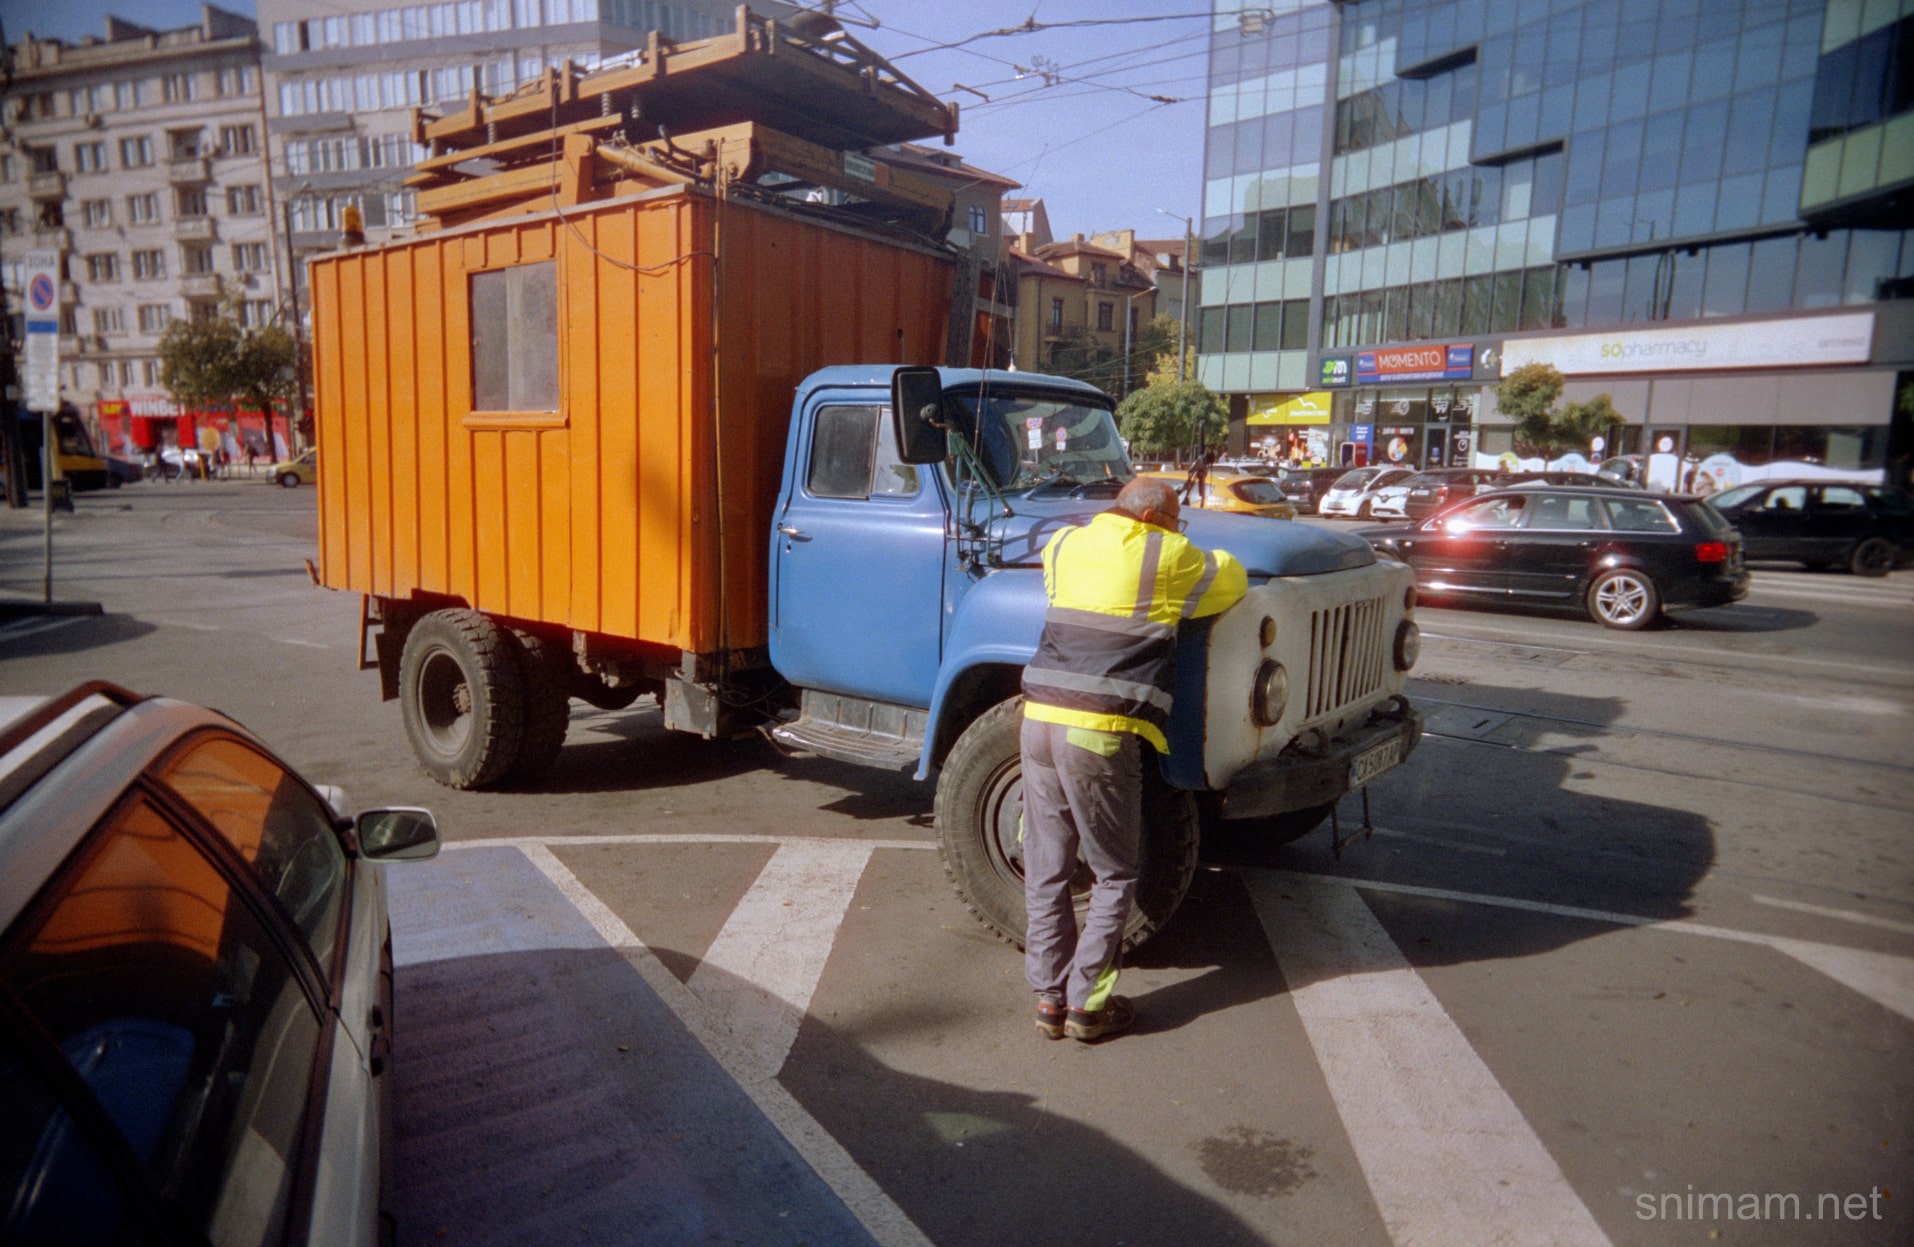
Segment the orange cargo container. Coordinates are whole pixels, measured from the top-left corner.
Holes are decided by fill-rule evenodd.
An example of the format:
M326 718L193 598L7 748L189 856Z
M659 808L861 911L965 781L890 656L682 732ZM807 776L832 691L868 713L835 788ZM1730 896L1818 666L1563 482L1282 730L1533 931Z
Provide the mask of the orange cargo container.
M795 383L831 363L938 363L944 352L952 276L947 254L790 210L685 185L435 232L389 246L330 254L312 261L317 440L327 466L320 480L320 578L326 586L385 599L459 602L490 614L709 656L766 644L768 543Z

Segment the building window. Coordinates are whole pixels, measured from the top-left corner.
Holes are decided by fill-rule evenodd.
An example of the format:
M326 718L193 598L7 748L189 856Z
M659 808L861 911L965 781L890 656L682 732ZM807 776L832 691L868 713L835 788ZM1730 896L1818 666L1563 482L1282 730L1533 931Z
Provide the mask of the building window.
M133 254L133 272L136 280L154 280L163 279L166 275L165 252L158 249L137 250Z
M145 95L142 83L138 80L116 82L113 87L116 109L129 110L137 107L143 103Z
M129 221L134 225L155 223L159 220L158 197L156 193L149 192L144 194L129 196L127 200Z
M172 307L166 304L148 304L138 307L138 323L140 331L147 334L161 334L175 317Z
M1099 301L1097 309L1097 327L1099 331L1112 331L1114 327L1114 304L1107 301Z
M0 235L12 236L21 232L21 221L19 209L15 207L0 208Z
M155 387L160 383L161 371L160 362L156 359L146 359L141 361L141 368L143 384L148 387Z
M30 171L35 174L59 172L57 153L52 147L28 147L27 152Z
M302 23L295 21L275 22L273 29L273 45L275 53L281 55L293 54L305 50L302 32Z
M228 214L236 216L259 215L262 210L262 197L258 185L231 186L227 192Z
M220 128L220 155L229 157L252 154L256 149L256 137L254 128L250 125L229 125Z
M89 283L102 284L116 282L119 276L116 253L101 253L86 256L87 276Z
M10 154L0 155L0 183L12 183L18 179L18 167L14 156Z
M123 167L130 168L150 166L154 161L152 138L144 135L120 139L121 161Z
M95 141L75 144L75 168L82 173L105 171L107 167L106 146L104 142Z
M207 201L205 191L197 187L182 187L175 190L177 216L183 219L203 217L207 215Z
M83 220L86 227L96 229L112 227L113 221L112 204L109 199L83 201Z
M266 270L270 263L267 245L263 243L242 243L233 245L231 249L232 268L238 272L257 272Z
M971 206L969 210L970 230L973 234L984 235L988 233L988 214L982 206Z
M207 244L191 244L183 247L183 264L185 273L202 275L213 273L215 269L212 247Z
M191 101L196 98L196 76L190 73L166 74L162 80L162 97L165 102L171 103Z
M250 328L263 328L271 324L273 313L273 303L269 300L245 300L239 306L239 316L241 325Z
M1060 298L1052 298L1050 308L1050 319L1049 323L1052 330L1061 330L1063 326L1064 312L1064 300Z
M93 309L92 317L94 332L99 334L118 333L124 331L122 309L115 307L102 307Z
M201 131L197 128L168 131L168 141L169 157L176 160L191 159L199 156Z

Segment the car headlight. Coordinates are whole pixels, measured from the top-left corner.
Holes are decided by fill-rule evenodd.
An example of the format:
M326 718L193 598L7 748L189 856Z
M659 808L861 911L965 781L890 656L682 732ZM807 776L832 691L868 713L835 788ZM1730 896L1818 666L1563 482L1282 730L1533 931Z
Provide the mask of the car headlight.
M1395 665L1399 671L1407 671L1413 668L1419 656L1420 646L1420 631L1418 626L1413 620L1403 620L1396 633L1394 652Z
M1289 690L1287 672L1281 664L1272 660L1265 660L1260 666L1252 683L1251 710L1253 720L1261 727L1273 727L1279 722L1286 707Z

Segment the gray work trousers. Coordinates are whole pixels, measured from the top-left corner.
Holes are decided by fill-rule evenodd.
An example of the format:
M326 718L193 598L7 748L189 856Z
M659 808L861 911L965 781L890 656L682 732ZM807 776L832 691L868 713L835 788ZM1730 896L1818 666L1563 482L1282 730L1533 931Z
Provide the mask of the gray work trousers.
M1022 724L1023 844L1027 922L1026 978L1038 995L1082 1010L1100 986L1107 997L1118 969L1124 927L1131 912L1138 879L1142 835L1141 740L1132 733L1089 733L1081 738L1111 750L1108 754L1070 741L1073 728L1026 718ZM1078 931L1071 891L1080 852L1094 879L1082 932Z

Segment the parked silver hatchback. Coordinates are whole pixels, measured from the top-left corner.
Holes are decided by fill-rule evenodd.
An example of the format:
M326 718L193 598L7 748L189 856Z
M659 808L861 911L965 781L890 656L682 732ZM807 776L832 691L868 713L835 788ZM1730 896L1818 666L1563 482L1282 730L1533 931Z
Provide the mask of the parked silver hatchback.
M94 682L52 699L12 699L0 707L0 1105L0 1242L85 1247L104 1243L374 1244L392 1237L383 1197L393 1011L391 949L382 861L429 857L438 851L437 825L426 810L379 809L341 818L342 795L313 788L240 726L215 712Z

